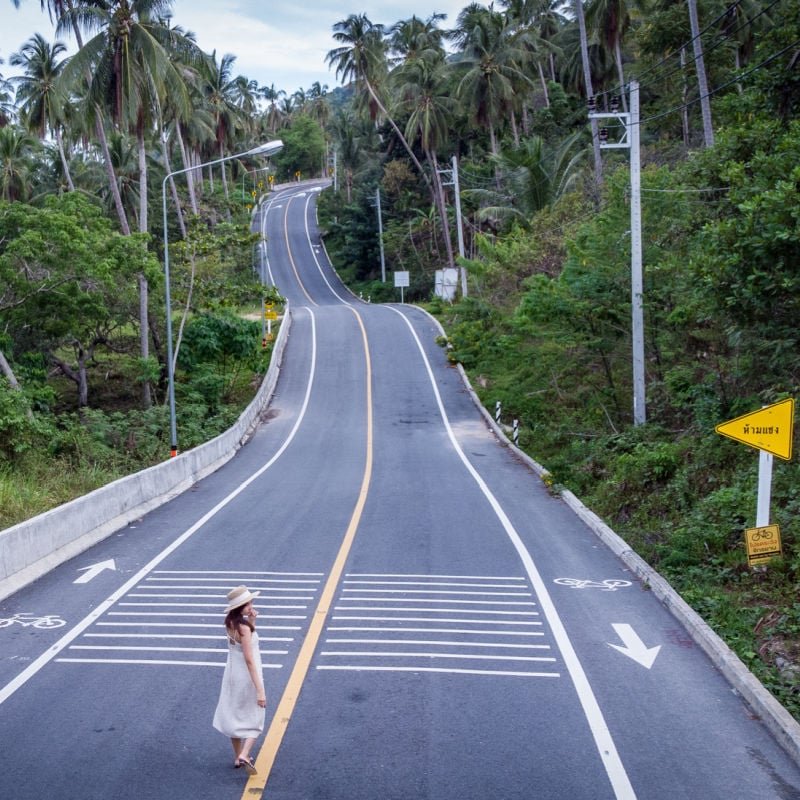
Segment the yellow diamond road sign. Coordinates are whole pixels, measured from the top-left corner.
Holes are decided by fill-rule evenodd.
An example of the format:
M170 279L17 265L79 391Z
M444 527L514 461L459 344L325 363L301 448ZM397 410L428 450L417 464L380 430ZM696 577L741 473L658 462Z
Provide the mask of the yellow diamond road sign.
M755 448L767 451L785 460L791 460L795 399L788 399L744 415L716 426L715 431L722 435Z

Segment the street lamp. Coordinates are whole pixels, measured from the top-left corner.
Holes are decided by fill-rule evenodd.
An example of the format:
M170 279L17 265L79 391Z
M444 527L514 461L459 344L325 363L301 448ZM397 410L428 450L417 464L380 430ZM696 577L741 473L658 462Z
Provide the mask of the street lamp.
M178 452L175 404L173 350L172 333L168 230L167 223L167 202L166 185L168 180L174 176L186 173L192 170L215 165L238 158L260 155L271 155L279 151L283 146L282 140L275 140L250 149L246 151L171 172L166 175L162 182L163 237L164 241L164 262L166 313L168 383L168 396L170 420L170 457L176 457Z

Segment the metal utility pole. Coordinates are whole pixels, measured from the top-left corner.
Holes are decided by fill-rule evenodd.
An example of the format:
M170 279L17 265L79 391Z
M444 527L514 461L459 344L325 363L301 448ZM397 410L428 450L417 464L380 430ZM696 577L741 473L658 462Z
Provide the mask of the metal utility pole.
M598 113L593 110L589 113L590 120L614 119L621 123L624 132L617 142L608 142L608 131L604 128L599 131L600 149L625 148L630 150L631 212L631 284L633 395L633 411L634 425L645 424L646 418L644 340L643 303L643 282L641 212L640 122L639 103L639 82L632 81L629 86L629 112Z
M459 252L460 257L463 259L465 255L464 241L460 197L460 189L457 156L452 156L452 171L455 199L457 233ZM466 269L462 264L460 268L462 289L462 297L467 297L467 278Z
M381 264L381 278L382 282L386 283L386 271L384 250L383 237L382 217L381 206L380 189L376 187L376 204L378 220L380 256Z

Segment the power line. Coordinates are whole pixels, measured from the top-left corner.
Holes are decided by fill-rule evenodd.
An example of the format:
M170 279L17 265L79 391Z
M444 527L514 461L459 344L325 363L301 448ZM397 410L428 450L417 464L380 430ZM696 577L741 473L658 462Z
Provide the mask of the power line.
M735 78L709 91L708 98L728 87L740 82L753 73L767 65L781 56L793 48L800 47L800 40L797 40L771 56L743 73L738 74ZM701 100L701 96L659 114L653 115L640 120L639 124L659 119L681 110L692 106Z

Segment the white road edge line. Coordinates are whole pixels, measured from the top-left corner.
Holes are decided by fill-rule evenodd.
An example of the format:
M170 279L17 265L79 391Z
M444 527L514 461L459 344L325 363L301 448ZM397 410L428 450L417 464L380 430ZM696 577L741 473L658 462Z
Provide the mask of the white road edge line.
M617 800L636 800L636 796L593 691L544 582L527 548L497 499L466 456L458 442L450 424L431 366L419 337L407 316L398 309L388 306L390 310L399 315L407 325L416 343L423 360L445 428L453 446L462 462L486 497L522 561L529 578L539 598L541 606L566 665L593 736L596 746Z
M315 318L312 309L306 307L311 319L312 340L311 364L304 400L296 421L285 441L269 461L261 467L163 550L108 598L95 608L66 634L34 661L16 677L0 689L0 706L97 620L122 597L133 588L170 555L273 465L288 447L297 433L307 411L315 376L317 344ZM68 659L57 659L62 662Z

